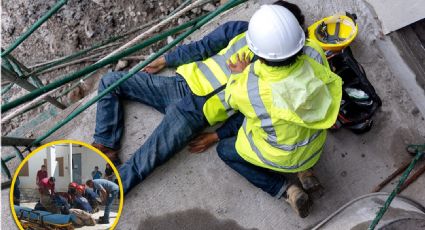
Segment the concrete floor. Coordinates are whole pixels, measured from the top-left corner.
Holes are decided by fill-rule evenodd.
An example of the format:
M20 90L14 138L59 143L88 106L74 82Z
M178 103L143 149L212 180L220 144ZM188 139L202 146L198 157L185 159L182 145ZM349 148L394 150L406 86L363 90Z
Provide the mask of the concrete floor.
M357 13L359 17L360 34L352 46L355 57L364 66L369 78L384 102L374 119L376 124L370 132L362 135L356 135L346 130L330 132L324 154L315 168L317 175L325 188L324 196L315 200L311 215L304 219L298 218L284 201L275 199L250 184L243 178L228 167L219 159L214 147L204 153L195 155L189 154L186 149L177 154L168 162L159 168L125 197L124 208L117 229L306 229L323 219L345 203L361 195L366 194L405 161L411 159L404 149L407 143L423 143L425 139L425 123L423 114L415 112L417 109L409 93L401 87L400 80L394 71L389 67L389 57L379 49L382 42L388 42L386 37L382 36L379 25L370 9L360 0L347 2L343 0L302 0L297 2L303 10L308 24L321 17L346 10ZM151 108L137 103L128 102L125 106L125 135L122 142L121 156L125 161L142 144L161 120L162 115ZM92 106L72 122L52 135L49 140L68 138L91 142L94 128L95 107ZM194 36L193 39L201 37L220 23L230 20L247 20L258 7L258 1L251 2L211 23ZM425 206L425 175L424 175L402 193ZM85 98L48 123L42 124L30 134L37 137L59 120L64 118L76 107L90 98ZM6 197L2 196L3 220L10 221ZM394 185L390 184L383 191L390 191ZM7 229L12 226L3 221L2 225Z
M402 1L394 0L366 0L374 9L378 16L382 24L383 32L386 34L404 27L422 19L425 18L425 11L423 10L425 7L425 2L418 0L406 0Z

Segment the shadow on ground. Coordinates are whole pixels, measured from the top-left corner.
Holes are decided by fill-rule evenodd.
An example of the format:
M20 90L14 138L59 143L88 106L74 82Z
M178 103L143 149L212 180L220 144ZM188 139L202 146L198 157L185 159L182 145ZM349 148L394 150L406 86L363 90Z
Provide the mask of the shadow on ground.
M153 230L165 230L176 229L195 230L202 229L209 230L248 230L247 228L244 228L237 223L236 221L228 219L219 219L206 210L200 209L189 209L189 210L174 212L159 216L149 217L140 223L138 229ZM250 230L255 230L252 227Z

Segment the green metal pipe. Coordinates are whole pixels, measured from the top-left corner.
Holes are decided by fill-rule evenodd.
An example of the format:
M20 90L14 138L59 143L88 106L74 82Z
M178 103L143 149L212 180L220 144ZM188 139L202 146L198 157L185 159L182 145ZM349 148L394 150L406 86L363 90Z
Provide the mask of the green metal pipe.
M414 168L415 164L425 155L425 152L421 151L418 149L415 156L412 160L408 167L403 173L398 182L396 186L388 197L384 204L377 213L375 217L370 224L368 228L368 230L374 230L380 221L383 217L387 210L390 206L393 200L397 195L411 172Z
M140 28L136 28L136 29L130 31L124 34L118 36L112 37L106 40L96 44L91 47L77 52L68 56L62 58L54 62L50 63L47 64L35 69L32 73L37 74L51 67L65 63L83 55L87 54L89 52L98 48L100 48L111 43L126 37L127 36L140 30ZM186 4L191 2L191 0L185 0L187 1L180 6L179 5L180 8L176 8L170 15L172 15L179 10L183 6ZM200 19L206 16L207 15L203 15L196 19Z
M16 59L13 55L9 54L8 56L7 54L7 57L11 62L15 63L23 70L28 73L31 71L23 64ZM2 50L3 52L3 49Z
M20 78L24 78L25 79L26 77L22 70L20 65L19 64L14 62L10 57L12 56L10 55L2 59L6 59L6 58L10 61L10 65L11 65L13 69L17 74ZM29 77L32 81L33 85L34 85L38 88L42 87L43 85L41 81L38 77L34 76L29 76Z
M79 78L95 70L99 69L124 57L134 53L152 44L191 26L196 24L196 19L171 29L165 32L148 39L143 42L121 52L104 60L84 68L80 70L70 74L66 75L61 79L39 88L34 90L27 94L15 100L5 104L1 105L1 113L7 112L9 110L17 106L33 99L45 93Z
M14 149L17 157L22 161L23 161L25 157L24 157L22 153L17 146L13 146Z
M247 1L248 0L231 0L214 11L206 17L201 20L194 25L194 27L185 32L177 37L177 38L144 61L133 67L126 75L122 77L96 96L90 100L85 104L78 108L70 114L64 119L58 123L44 134L35 140L29 147L33 146L38 144L70 121L99 100L104 96L108 94L122 83L131 77L142 69L150 63L162 55L167 51L176 45L188 36L197 30L202 26L221 13L226 10Z
M23 34L13 43L3 52L1 53L1 57L5 57L4 56L9 54L10 53L16 48L24 41L37 29L54 14L64 5L69 1L67 0L60 0L48 11L38 20Z
M1 160L1 169L4 174L10 179L11 179L11 174L6 164L6 161L3 160L3 157Z
M14 83L9 83L8 85L1 89L1 95L4 95L6 93L13 87Z
M42 105L46 103L46 101L40 101L40 102L24 110L20 113L15 115L16 116L9 118L11 119L15 117L23 114L36 108L37 108ZM65 95L67 94L74 89L79 86L79 83L77 83L73 85L59 94L59 95L55 97L55 99L59 99ZM83 81L91 77L96 71L93 72L87 75L81 79Z
M31 74L38 75L45 70L49 69L50 68L71 61L96 49L102 47L120 39L125 37L124 35L120 35L122 36L113 37L97 44L89 48L82 50L70 55L53 62L42 66L38 68L31 72Z

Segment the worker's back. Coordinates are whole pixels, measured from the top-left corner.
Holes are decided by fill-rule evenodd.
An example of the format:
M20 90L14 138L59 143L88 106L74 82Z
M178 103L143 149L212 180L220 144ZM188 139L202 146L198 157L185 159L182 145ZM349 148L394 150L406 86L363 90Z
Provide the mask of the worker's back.
M322 49L315 49L320 55L299 55L294 63L288 66L269 66L265 63L260 61L253 63L241 74L233 76L230 80L227 90L228 103L233 107L240 110L247 118L239 132L236 147L242 157L253 164L284 172L298 172L309 168L317 162L323 149L326 138L326 129L331 127L334 123L338 114L341 97L341 79L330 70L325 59L320 63L313 57L324 57Z

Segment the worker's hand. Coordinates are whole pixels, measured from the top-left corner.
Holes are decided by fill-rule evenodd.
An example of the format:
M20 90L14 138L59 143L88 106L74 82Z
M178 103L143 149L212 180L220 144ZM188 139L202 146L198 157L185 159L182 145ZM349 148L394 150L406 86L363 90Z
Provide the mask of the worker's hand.
M157 73L163 69L166 65L166 61L164 56L162 56L152 62L150 64L143 68L143 72L144 71L148 73L153 74Z
M243 72L244 69L250 64L250 60L249 55L246 55L245 52L241 54L242 55L237 54L237 59L235 63L232 63L230 59L228 60L227 64L229 68L233 74L237 74Z
M214 133L203 133L189 143L189 151L192 153L199 153L204 151L214 144L219 141L219 138L216 132L212 132Z

